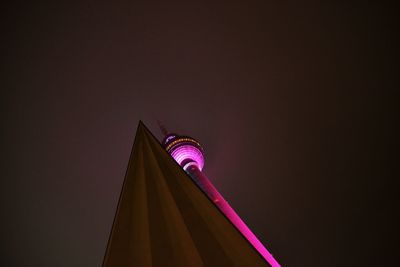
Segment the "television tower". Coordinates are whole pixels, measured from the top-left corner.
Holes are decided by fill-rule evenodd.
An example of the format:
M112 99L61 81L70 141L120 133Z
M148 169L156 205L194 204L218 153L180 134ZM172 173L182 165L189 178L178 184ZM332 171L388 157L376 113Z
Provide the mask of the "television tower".
M272 267L279 267L280 265L242 220L204 174L202 171L204 164L204 157L203 150L199 142L188 136L182 136L167 132L164 126L159 123L161 130L165 136L162 142L162 144L166 150L185 171L192 179L214 203L218 208L238 230Z

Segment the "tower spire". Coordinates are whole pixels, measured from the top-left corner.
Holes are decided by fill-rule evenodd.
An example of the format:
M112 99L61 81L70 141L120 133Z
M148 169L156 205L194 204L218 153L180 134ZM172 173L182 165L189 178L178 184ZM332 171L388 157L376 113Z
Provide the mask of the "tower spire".
M162 123L161 121L157 119L157 123L161 131L164 136L168 135L168 132L166 128Z

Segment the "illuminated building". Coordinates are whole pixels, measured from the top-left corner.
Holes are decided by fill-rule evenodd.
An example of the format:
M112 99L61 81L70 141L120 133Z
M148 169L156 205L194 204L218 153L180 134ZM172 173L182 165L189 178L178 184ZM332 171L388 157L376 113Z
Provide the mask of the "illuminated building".
M168 135L164 140L165 146L174 158L170 156L159 142L140 121L137 131L124 180L103 262L103 267L226 267L230 266L243 267L251 267L280 266L274 261L270 261L257 244L244 224L201 172L204 162L203 152L199 143L190 137L183 137L175 135Z
M193 138L186 136L180 136L176 134L167 134L163 141L163 145L167 151L175 160L189 175L197 185L201 188L220 210L251 244L264 258L272 267L281 266L274 258L237 214L204 174L201 171L204 165L204 161L203 150L200 144Z

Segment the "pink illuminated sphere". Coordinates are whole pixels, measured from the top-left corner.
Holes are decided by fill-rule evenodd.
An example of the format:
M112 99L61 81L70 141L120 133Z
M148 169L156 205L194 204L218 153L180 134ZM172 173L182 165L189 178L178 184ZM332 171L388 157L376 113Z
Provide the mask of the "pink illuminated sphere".
M168 134L163 141L163 145L167 151L175 160L185 170L190 166L195 166L201 170L203 169L204 165L204 159L203 150L199 143L194 139L190 137L186 136L181 136L174 134Z

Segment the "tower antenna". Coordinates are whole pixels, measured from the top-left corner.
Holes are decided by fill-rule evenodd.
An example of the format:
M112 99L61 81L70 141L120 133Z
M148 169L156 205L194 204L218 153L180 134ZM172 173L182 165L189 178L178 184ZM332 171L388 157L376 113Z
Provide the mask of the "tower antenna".
M165 136L169 133L168 132L166 128L162 123L161 121L157 119L157 123L163 135Z

